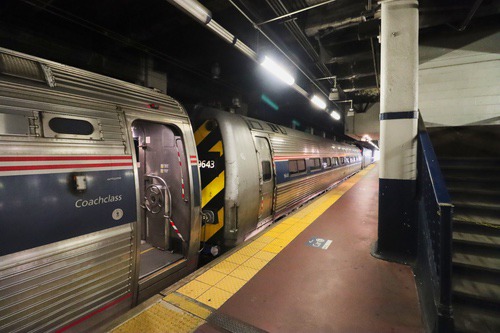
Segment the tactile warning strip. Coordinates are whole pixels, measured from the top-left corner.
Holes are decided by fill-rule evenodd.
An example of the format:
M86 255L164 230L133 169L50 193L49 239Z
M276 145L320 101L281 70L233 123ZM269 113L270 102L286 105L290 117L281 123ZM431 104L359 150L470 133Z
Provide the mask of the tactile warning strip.
M254 240L245 244L185 278L167 290L164 298L111 331L115 333L142 332L192 332L210 318L217 321L222 318L209 316L240 289L284 248L333 204L368 172L375 166L371 165L345 181L338 186L311 202L274 225ZM220 324L229 321L226 317Z

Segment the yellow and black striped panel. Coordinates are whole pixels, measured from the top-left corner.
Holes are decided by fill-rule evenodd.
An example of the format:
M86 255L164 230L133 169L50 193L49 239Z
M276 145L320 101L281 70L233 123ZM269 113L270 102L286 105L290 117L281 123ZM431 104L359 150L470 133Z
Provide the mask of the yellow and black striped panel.
M225 179L225 165L221 135L217 123L213 120L207 120L197 128L194 134L197 146L201 179L202 193L202 210L209 210L213 212L215 216L215 224L206 224L203 228L201 239L203 242L210 241L216 244L217 238L223 236L224 217Z

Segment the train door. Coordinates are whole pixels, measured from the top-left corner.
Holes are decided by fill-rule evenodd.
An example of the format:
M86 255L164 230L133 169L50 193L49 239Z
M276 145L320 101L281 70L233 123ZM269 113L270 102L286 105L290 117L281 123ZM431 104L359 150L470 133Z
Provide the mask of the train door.
M261 137L254 137L257 152L259 167L259 185L260 203L258 219L258 228L272 215L274 192L274 175L272 166L271 149L267 138Z
M157 123L141 120L137 120L132 123L132 131L135 147L138 171L140 200L141 204L141 217L139 221L141 239L139 265L139 286L141 290L141 280L155 274L166 274L166 267L184 258L187 254L187 249L190 226L190 207L184 193L189 193L188 182L184 177L188 172L182 137L177 133L176 129L161 123Z

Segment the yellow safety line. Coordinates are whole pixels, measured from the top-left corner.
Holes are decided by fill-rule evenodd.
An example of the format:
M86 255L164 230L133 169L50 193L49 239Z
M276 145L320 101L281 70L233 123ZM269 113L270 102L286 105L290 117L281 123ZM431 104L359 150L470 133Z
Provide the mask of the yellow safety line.
M150 251L154 249L153 247L150 248L145 250L139 253L141 254L141 255Z
M152 326L156 328L164 324L165 326L156 331L192 332L205 323L209 314L221 306L267 264L296 237L372 169L375 165L371 165L312 202L282 220L255 239L234 252L229 253L213 262L211 267L202 269L190 275L182 281L190 281L184 284L178 283L179 287L171 289L163 299L137 316L127 321L112 331L121 333L143 331ZM169 313L170 317L160 318L145 313L151 311L157 314L160 310L166 313L163 309L158 310L159 304L168 309L176 308L177 313ZM173 321L184 320L182 326L172 326Z

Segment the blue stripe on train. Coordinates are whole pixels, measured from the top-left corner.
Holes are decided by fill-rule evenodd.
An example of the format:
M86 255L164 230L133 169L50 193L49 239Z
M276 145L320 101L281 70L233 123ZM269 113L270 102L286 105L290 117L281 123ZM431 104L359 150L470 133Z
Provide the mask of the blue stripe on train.
M111 170L105 171L80 172L77 174L86 176L88 190L81 192L74 191L73 179L74 173L67 173L7 176L0 177L0 256L71 238L137 221L135 185L132 170Z
M308 166L306 169L306 172L301 173L290 176L288 166L288 161L275 161L276 171L276 183L279 184L298 179L304 178L313 174L316 174L333 170L339 168L344 167L342 166L328 167L330 168L316 170L311 172Z

